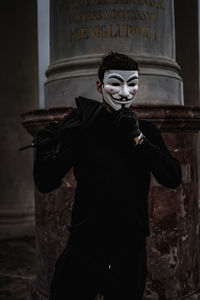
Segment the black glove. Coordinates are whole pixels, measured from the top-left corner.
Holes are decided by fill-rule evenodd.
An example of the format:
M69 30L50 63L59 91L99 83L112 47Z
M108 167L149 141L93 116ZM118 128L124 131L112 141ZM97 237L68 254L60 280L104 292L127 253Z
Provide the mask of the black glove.
M121 109L115 112L114 113L114 123L116 127L122 135L128 137L130 140L134 138L139 136L141 133L140 129L139 128L139 124L136 113L132 112L130 109L126 108L121 108Z
M49 149L49 150L57 145L60 139L61 135L61 130L59 124L54 122L51 122L44 128L40 130L36 136L33 141L37 149L42 150Z

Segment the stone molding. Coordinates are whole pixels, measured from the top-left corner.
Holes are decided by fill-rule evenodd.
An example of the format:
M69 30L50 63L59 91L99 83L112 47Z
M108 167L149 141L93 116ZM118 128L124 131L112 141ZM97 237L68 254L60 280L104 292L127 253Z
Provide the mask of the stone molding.
M194 106L172 105L135 105L131 108L138 114L138 119L144 119L152 122L156 124L163 132L166 131L180 132L184 130L194 132L198 131L200 127L200 107ZM39 109L30 111L26 113L22 114L22 124L30 134L35 134L35 126L37 123L37 129L43 126L47 123L53 121L59 121L66 115L70 113L73 108L71 107L54 107L47 109Z
M34 207L19 207L21 206L15 207L11 207L13 208L7 207L1 207L0 205L0 222L2 221L1 218L6 217L22 217L26 216L26 217L30 216L34 217L34 211L35 211Z
M46 72L47 79L46 84L50 82L50 81L54 81L64 79L69 79L77 77L81 77L96 76L97 74L97 69L98 65L102 58L103 54L96 54L92 55L88 55L71 57L66 59L58 60L50 65ZM137 56L135 54L133 57L138 63L140 67L140 75L145 75L164 76L174 78L183 81L179 75L180 68L178 64L172 59L167 59L163 57L138 56Z
M35 211L34 207L1 207L0 205L0 240L5 239L22 236L34 236L35 234L35 230L34 226L35 220Z

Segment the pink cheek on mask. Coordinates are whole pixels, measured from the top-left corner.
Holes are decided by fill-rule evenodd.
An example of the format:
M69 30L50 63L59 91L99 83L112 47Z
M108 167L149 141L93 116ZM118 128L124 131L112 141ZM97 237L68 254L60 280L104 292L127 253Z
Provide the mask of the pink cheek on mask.
M110 89L110 92L113 92L113 89Z

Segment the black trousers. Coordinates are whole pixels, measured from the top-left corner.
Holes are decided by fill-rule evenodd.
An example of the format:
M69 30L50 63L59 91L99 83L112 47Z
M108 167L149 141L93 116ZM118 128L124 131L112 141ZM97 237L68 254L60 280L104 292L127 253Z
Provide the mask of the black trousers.
M86 244L79 247L75 246L70 243L59 257L56 263L54 275L51 286L51 293L50 300L93 300L98 293L102 295L104 300L142 300L144 292L147 272L146 269L146 237L139 238L137 237L134 241L134 245L112 248L102 247L102 245L88 248Z

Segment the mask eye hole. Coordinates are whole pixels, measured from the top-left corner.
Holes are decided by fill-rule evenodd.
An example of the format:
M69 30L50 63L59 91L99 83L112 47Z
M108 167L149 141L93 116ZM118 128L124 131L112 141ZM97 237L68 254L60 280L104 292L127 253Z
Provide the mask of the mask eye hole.
M120 86L120 83L115 82L110 85L114 86Z
M134 83L131 83L127 84L131 87L137 86L136 85L136 83L132 82Z

